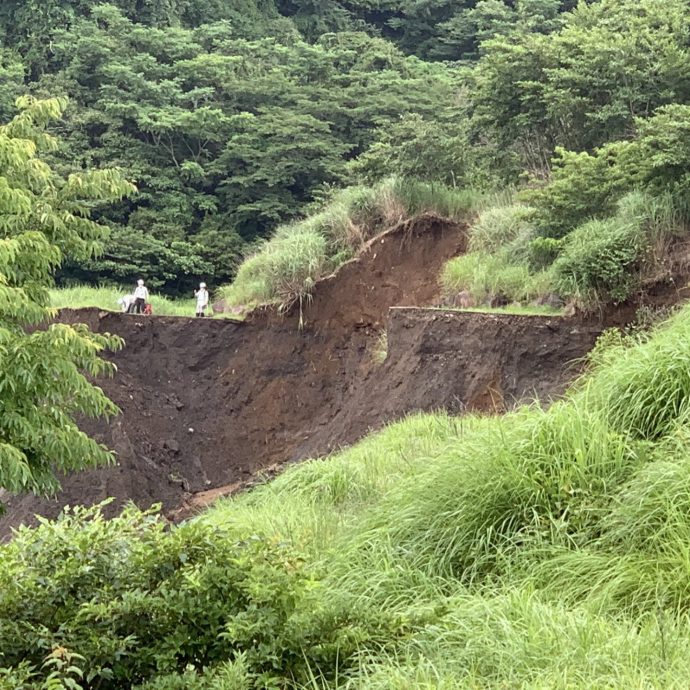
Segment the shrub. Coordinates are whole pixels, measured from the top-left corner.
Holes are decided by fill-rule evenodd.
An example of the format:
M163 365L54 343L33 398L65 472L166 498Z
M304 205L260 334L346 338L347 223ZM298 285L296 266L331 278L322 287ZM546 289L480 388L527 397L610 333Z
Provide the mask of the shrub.
M240 654L235 660L223 663L205 672L190 666L181 673L162 675L139 687L139 690L250 690L255 686L251 671L248 667L245 654Z
M549 237L560 238L592 217L601 218L612 213L619 198L628 191L641 184L644 176L640 162L639 148L632 142L617 142L604 146L593 154L569 152L563 149L557 149L550 181L545 187L524 191L522 197L535 208L533 219L539 234Z
M527 250L529 264L532 269L539 270L545 269L552 265L562 248L563 240L558 240L554 238L540 237L536 237L529 242Z
M532 209L521 205L514 204L510 206L502 206L491 208L481 213L471 228L470 241L470 251L477 252L494 253L519 239L523 241L525 236L531 237L534 232L530 220Z
M19 531L11 543L0 548L0 637L3 641L0 659L8 667L30 664L40 684L43 660L56 649L77 652L84 660L79 664L89 684L103 688L129 687L132 683L191 666L202 667L242 655L260 688L276 668L287 674L293 664L301 665L302 645L309 645L308 632L301 623L292 629L291 617L311 588L302 560L286 546L256 534L244 536L191 523L167 532L158 516L129 508L118 518L106 522L98 508L65 513L57 522ZM327 640L318 632L320 646Z
M625 218L615 217L604 221L594 220L583 225L569 235L561 253L554 263L554 269L558 290L561 294L577 297L586 303L611 299L618 302L625 300L639 282L639 272L642 254L646 247L646 239L638 223Z

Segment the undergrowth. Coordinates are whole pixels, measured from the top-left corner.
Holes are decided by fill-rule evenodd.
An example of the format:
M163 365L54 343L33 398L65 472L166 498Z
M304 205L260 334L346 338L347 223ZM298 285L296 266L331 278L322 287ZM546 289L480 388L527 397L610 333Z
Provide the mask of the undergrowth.
M536 403L499 418L417 414L336 455L297 466L249 493L222 502L189 524L167 529L159 518L130 509L115 521L105 521L97 512L72 512L35 530L23 529L0 552L0 687L47 688L50 658L72 659L74 685L63 687L232 690L256 688L683 688L690 672L690 559L687 548L690 538L690 306L653 331L606 338L591 357L588 372L561 401L544 410Z
M390 178L372 187L353 187L338 191L323 209L301 221L279 228L269 240L259 245L241 264L233 283L221 289L221 295L230 306L252 306L265 303L276 303L285 308L308 297L316 281L329 274L342 264L356 255L372 237L416 215L431 212L452 220L464 220L481 201L481 195L472 190L458 190L439 185L394 178Z
M533 305L558 299L588 308L604 303L625 301L649 278L663 273L664 267L672 265L674 241L686 235L686 221L679 202L668 194L657 196L634 190L619 198L612 215L588 219L556 238L544 235L545 229L540 226L540 210L511 200L507 205L485 208L470 230L470 253L448 261L442 275L442 284L447 299L464 292L476 305L491 304L495 299Z

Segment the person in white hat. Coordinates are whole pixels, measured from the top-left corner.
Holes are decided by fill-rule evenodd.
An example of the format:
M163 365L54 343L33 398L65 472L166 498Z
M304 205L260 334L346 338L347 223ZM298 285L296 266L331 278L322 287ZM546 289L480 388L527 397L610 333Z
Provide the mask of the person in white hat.
M209 293L204 282L201 282L199 286L199 290L195 291L194 294L196 298L196 317L205 317L205 311L208 306L209 302Z
M139 278L134 294L135 302L132 311L134 313L140 314L144 313L146 305L149 299L149 293L143 280Z

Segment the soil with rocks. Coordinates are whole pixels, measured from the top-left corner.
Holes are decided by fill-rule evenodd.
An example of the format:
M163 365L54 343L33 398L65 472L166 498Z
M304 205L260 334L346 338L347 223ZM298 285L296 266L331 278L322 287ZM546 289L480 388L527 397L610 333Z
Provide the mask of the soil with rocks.
M118 334L127 342L124 350L107 355L118 367L115 377L97 382L122 411L116 419L84 422L82 428L116 452L116 465L63 477L62 490L54 499L0 495L8 510L0 519L0 535L7 536L15 525L33 523L35 514L54 518L65 505L89 505L114 497L106 512L113 513L130 499L143 508L160 502L168 513L181 517L221 496L254 483L261 474L275 471L286 463L331 452L410 412L443 409L458 412L468 409L496 412L526 399L556 397L579 370L577 362L590 350L605 320L485 314L420 308L440 302L438 276L445 261L465 251L465 227L427 214L372 239L360 256L317 285L311 300L282 315L270 307L253 312L245 321L134 316L89 309L60 313L62 323L86 323L94 332ZM382 333L387 332L388 354L382 363L379 357Z

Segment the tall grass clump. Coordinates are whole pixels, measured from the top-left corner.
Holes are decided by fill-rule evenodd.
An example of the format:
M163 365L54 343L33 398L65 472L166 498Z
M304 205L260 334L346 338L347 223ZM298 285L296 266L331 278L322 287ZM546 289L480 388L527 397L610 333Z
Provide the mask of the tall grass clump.
M616 208L616 216L622 219L643 227L649 241L653 243L659 242L663 244L674 238L684 235L687 231L687 211L684 207L684 202L668 192L658 195L654 195L640 191L635 191L625 194L618 202Z
M461 220L471 213L481 196L473 190L455 190L447 187L397 178L389 178L372 187L353 187L338 191L324 208L299 222L279 228L270 240L266 241L241 264L234 282L221 290L222 297L231 305L253 305L272 302L281 304L285 307L308 296L314 283L357 254L372 237L406 220L423 213L434 213L452 220Z
M286 308L308 296L314 283L324 272L328 262L326 238L310 225L299 224L280 228L272 240L263 244L260 249L240 266L235 282L223 291L223 297L228 303L250 305L264 302L277 301Z
M444 267L441 278L444 294L451 296L461 292L468 292L477 304L489 304L496 298L501 298L511 302L529 302L548 292L552 283L552 275L546 271L532 272L526 264L512 263L503 256L478 252L473 252L449 260Z
M534 209L514 202L509 204L484 207L470 229L469 254L452 259L445 265L441 278L444 294L450 299L459 292L469 293L476 305L490 305L494 302L530 303L554 291L553 273L543 267L543 262L534 260L536 232L531 220Z
M374 567L369 558L376 558L392 543L405 557L407 563L431 576L455 580L472 586L488 578L503 577L503 564L512 558L517 550L544 539L567 546L596 533L601 508L611 487L618 485L641 460L640 452L623 436L612 432L601 415L588 411L586 405L562 404L547 412L528 409L466 435L462 442L448 448L445 454L419 472L414 483L401 483L391 489L361 525L362 531L354 543L356 552L348 555L348 562L361 562L363 570Z
M530 219L533 210L523 205L515 204L508 206L499 206L488 209L481 213L471 228L470 237L470 251L489 253L496 252L518 240L522 240L521 244L527 243L536 234Z
M670 195L655 197L643 192L629 192L618 201L615 214L609 218L591 220L578 227L563 239L561 252L553 266L558 289L562 294L573 297L585 304L610 301L619 302L628 298L642 283L647 275L654 275L672 258L669 253L672 242L686 232L684 216Z
M395 197L401 201L406 209L406 216L412 216L424 213L433 213L446 218L457 221L467 220L468 215L476 211L484 199L484 193L470 188L453 188L437 183L429 183L403 178L394 178L389 182L391 191Z
M687 422L690 412L690 325L688 318L688 310L684 309L656 329L655 336L631 348L624 343L610 348L604 357L599 375L586 380L581 394L606 409L609 421L613 428L634 437L655 440L673 433L680 421Z

